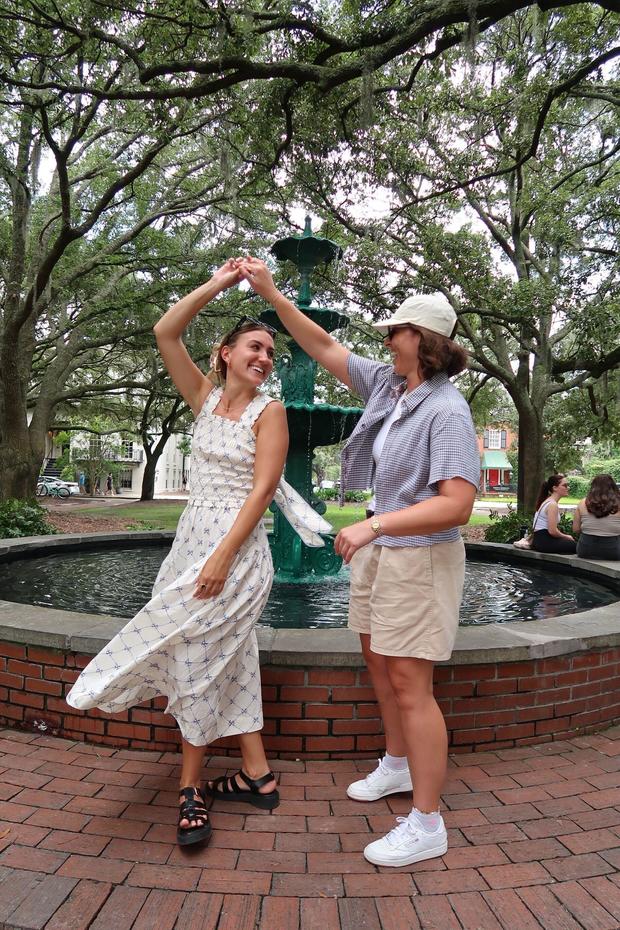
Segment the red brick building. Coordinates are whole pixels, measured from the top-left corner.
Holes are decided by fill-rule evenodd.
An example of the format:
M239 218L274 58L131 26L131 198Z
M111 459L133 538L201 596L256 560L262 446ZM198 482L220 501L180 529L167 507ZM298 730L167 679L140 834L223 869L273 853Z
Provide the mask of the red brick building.
M480 490L484 492L512 484L512 467L506 453L516 442L516 434L507 426L503 424L486 426L478 437L479 449L481 457L481 467Z

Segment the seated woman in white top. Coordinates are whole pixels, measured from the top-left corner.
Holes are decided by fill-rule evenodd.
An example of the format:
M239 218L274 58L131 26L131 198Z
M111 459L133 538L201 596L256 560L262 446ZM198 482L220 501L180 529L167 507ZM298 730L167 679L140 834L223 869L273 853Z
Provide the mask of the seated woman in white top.
M573 529L580 534L577 546L577 555L581 557L602 560L620 560L620 490L610 474L594 476L586 498L579 503L573 519Z
M533 534L532 549L539 552L565 554L574 554L576 550L576 544L573 538L559 529L558 524L560 515L558 504L559 500L568 494L568 483L566 477L560 473L550 476L541 486L537 502L537 509L533 523Z

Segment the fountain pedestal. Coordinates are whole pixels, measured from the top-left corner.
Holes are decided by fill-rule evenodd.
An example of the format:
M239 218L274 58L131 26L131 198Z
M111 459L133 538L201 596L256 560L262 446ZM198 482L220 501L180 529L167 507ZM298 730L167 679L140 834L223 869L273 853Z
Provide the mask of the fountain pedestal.
M350 435L362 413L360 408L314 403L314 389L317 365L293 339L288 340L288 354L279 360L276 369L281 382L281 396L287 413L290 441L284 477L318 513L324 513L327 505L314 497L312 487L312 461L315 447L340 443ZM301 279L297 303L298 309L328 332L348 326L348 317L336 310L311 306L310 275L319 262L329 263L342 255L342 249L335 242L312 235L310 218L306 217L305 229L302 237L289 237L276 241L271 251L279 261L290 260L298 267ZM277 581L307 581L310 577L336 574L341 569L342 559L334 552L332 536L324 535L325 546L321 548L306 547L274 503L274 527L270 543ZM261 320L270 324L281 332L285 331L273 309L261 314Z

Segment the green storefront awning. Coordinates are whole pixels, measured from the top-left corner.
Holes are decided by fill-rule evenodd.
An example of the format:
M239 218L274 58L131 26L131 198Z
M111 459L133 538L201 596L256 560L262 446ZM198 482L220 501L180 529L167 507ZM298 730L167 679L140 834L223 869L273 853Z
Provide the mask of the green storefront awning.
M512 467L504 451L494 451L486 450L483 452L481 466L482 470L495 469L507 469L512 470Z

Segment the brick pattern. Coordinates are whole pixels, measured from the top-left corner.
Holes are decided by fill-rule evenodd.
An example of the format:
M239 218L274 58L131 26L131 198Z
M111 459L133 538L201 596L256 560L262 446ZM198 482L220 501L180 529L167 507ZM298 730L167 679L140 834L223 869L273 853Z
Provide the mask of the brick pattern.
M17 789L0 806L0 925L30 930L311 930L615 930L620 924L620 883L617 870L620 845L620 726L603 733L531 746L452 754L442 803L451 845L444 857L395 870L377 868L363 860L362 848L410 807L410 799L401 794L368 805L346 801L345 785L373 767L369 760L275 760L283 804L271 814L243 805L214 802L210 814L215 833L208 848L180 849L175 844L176 794L180 757L176 752L118 750L11 729L0 731L0 783ZM205 777L223 772L232 761L223 756L207 759ZM107 786L121 788L121 796L112 802L107 795Z
M620 647L538 660L480 665L441 665L436 668L436 694L446 719L451 747L457 752L494 750L551 741L593 731L620 721ZM0 643L0 724L53 734L106 746L161 751L178 749L180 737L174 719L164 713L165 698L159 698L122 713L109 715L96 710L81 712L69 707L63 697L91 657L61 651L9 643ZM302 668L266 666L262 668L266 750L272 757L318 759L368 757L383 749L384 743L378 709L368 675L363 668ZM236 740L229 738L214 744L218 754L236 754Z

